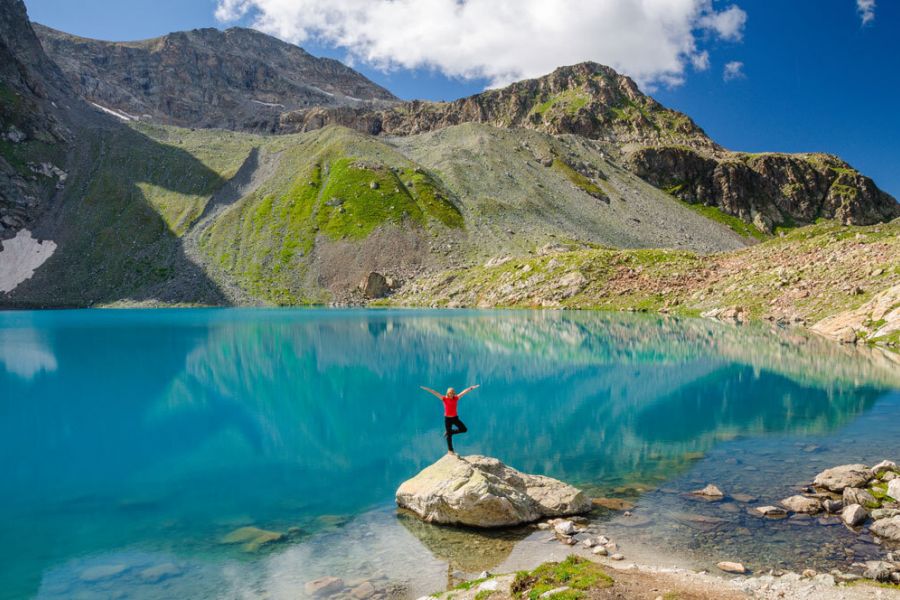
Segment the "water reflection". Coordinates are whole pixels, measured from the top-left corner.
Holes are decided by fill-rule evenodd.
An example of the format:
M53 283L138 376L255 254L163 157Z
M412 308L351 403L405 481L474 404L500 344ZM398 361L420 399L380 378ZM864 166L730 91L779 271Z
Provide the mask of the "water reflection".
M229 553L214 542L234 527L252 523L268 529L319 531L321 514L353 515L390 505L396 485L442 453L440 406L416 386L482 383L483 388L463 401L461 410L471 432L459 439L460 451L492 454L521 469L553 475L593 489L665 481L689 469L694 459L724 440L780 434L820 435L846 424L872 407L886 390L900 388L900 372L890 356L841 347L817 338L760 327L737 328L700 320L553 312L301 311L196 310L192 311L76 311L0 314L0 356L7 368L0 376L0 448L8 493L0 495L0 538L22 540L18 545L0 544L0 580L34 590L44 569L88 554L129 547L214 560ZM443 563L459 563L450 543L422 541ZM13 362L39 346L43 361ZM36 345L20 344L23 318Z

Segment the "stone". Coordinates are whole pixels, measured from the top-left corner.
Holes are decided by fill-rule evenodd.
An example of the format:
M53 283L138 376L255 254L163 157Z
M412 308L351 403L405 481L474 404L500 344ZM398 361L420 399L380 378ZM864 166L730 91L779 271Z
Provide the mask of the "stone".
M594 498L592 501L593 505L605 508L609 510L620 511L629 510L634 508L635 504L632 502L618 498Z
M787 511L782 508L773 506L761 506L754 509L757 513L767 517L775 517L775 518L787 516Z
M586 548L591 548L596 545L596 542L592 539L594 538L587 538L582 541L582 545Z
M800 495L794 495L780 501L781 505L796 513L807 514L815 514L821 511L822 508L819 500Z
M547 591L540 594L539 599L547 599L558 594L561 594L570 590L569 586L561 586Z
M850 526L856 526L864 522L868 517L867 511L860 504L852 504L844 508L841 514L842 521Z
M155 583L163 580L181 575L182 571L179 567L172 563L165 563L146 568L139 573L139 577L145 581L151 583Z
M816 576L817 572L813 569L804 569L801 573L801 577L806 578L812 578Z
M477 588L478 591L498 591L500 586L500 581L496 579L491 579L483 582Z
M900 509L880 508L879 509L875 509L870 512L870 515L873 520L879 520L889 518L900 515Z
M842 501L845 506L848 506L854 504L858 504L868 508L875 508L881 503L867 490L860 488L853 488L849 487L844 489L842 497Z
M557 523L554 527L554 531L558 534L566 536L570 536L576 533L576 529L574 524L571 520L567 520Z
M743 564L735 562L722 561L722 562L717 563L717 567L721 570L728 573L737 574L745 574L747 571Z
M375 190L379 189L379 182L372 180L369 185L370 189Z
M827 513L833 514L839 512L843 507L843 502L840 500L827 499L822 502L823 507Z
M818 574L813 577L813 581L821 585L830 586L835 586L836 584L835 578L830 574Z
M493 458L476 455L463 457L447 454L412 478L401 484L396 493L397 506L410 510L427 522L478 527L500 527L532 522L544 518L582 514L591 511L591 501L583 492L563 482L547 477L522 473Z
M537 523L537 528L540 530L548 530L552 527L549 523L545 522L541 522Z
M391 290L386 278L380 273L372 271L359 283L359 288L367 299L373 299L384 298L389 294Z
M873 476L872 472L864 465L860 464L849 464L827 469L818 474L814 480L814 485L824 488L834 492L841 492L848 487L864 487Z
M285 537L283 533L265 530L255 527L250 526L238 528L221 539L221 544L242 544L242 550L249 552L255 552L265 545L282 541Z
M725 494L718 487L713 484L708 484L702 489L691 492L692 495L700 496L711 499L722 499Z
M616 553L609 556L610 559L616 561L621 561L625 558L623 554L619 553Z
M894 570L894 566L890 563L883 561L866 561L865 566L865 570L863 573L863 577L881 582L889 582L891 579L891 575Z
M876 535L882 538L897 542L900 542L900 516L893 516L893 517L876 520L871 527L871 532Z
M374 595L376 591L374 586L368 581L366 581L351 589L350 594L358 600L366 600Z
M304 586L304 590L308 596L313 596L322 597L331 595L344 589L345 585L344 581L337 577L329 576L325 576L306 582Z
M897 501L900 501L900 479L894 479L888 482L887 495L891 498Z
M738 502L745 503L750 503L758 501L758 497L752 495L741 493L736 493L731 495L732 499Z
M94 582L112 578L121 574L128 570L127 564L108 564L106 565L100 565L88 568L80 573L79 579L86 582Z
M609 552L604 546L595 546L592 550L592 554L600 556L607 556Z
M879 476L886 472L891 471L899 471L896 463L888 460L884 460L877 464L872 467L872 472L877 476Z

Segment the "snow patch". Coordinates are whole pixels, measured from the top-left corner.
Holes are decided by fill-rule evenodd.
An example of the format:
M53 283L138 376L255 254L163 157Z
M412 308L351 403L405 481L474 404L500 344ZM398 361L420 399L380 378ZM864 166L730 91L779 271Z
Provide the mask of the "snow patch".
M322 94L326 95L330 97L334 97L334 94L323 90L319 87L310 85L309 88Z
M120 119L124 121L137 121L139 118L122 111L112 109L105 107L93 102L91 102L92 105L101 111Z
M286 107L282 104L276 103L272 103L261 101L255 99L251 99L251 102L259 104L264 106L271 107L278 107L283 108Z
M40 241L32 237L30 230L23 229L13 238L2 242L2 250L0 250L0 293L8 293L15 289L19 284L33 276L34 272L52 256L57 247L56 243L50 240Z

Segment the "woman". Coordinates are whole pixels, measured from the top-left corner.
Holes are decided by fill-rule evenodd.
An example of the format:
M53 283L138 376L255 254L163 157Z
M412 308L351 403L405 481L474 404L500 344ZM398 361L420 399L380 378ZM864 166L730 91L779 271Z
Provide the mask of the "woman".
M430 388L423 386L419 386L424 390L432 394L443 401L444 409L445 436L447 440L448 454L456 454L453 448L452 439L453 435L467 433L467 428L463 422L459 419L457 409L458 400L463 396L479 387L479 385L474 385L467 388L457 395L453 387L447 389L446 395L442 395Z

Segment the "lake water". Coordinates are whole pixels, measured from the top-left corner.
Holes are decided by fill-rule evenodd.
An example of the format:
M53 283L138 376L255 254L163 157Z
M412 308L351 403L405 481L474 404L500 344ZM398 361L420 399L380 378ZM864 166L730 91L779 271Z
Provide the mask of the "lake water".
M427 526L397 514L392 504L395 487L444 453L441 404L417 387L483 386L461 401L460 413L470 432L455 439L458 452L493 455L522 470L554 476L603 495L636 501L632 517L602 512L592 516L632 556L652 548L695 566L727 558L758 566L841 566L885 551L867 535L803 520L767 521L753 517L737 502L706 504L691 500L682 493L714 481L729 493L745 492L772 504L832 464L900 458L900 365L883 355L763 326L737 327L701 320L565 312L188 309L180 310L0 312L0 597L79 598L302 598L304 582L321 575L371 579L394 595L414 597L441 589L461 573L518 568L561 548L530 528L483 535ZM230 531L248 525L289 534L286 540L254 552L220 542Z

